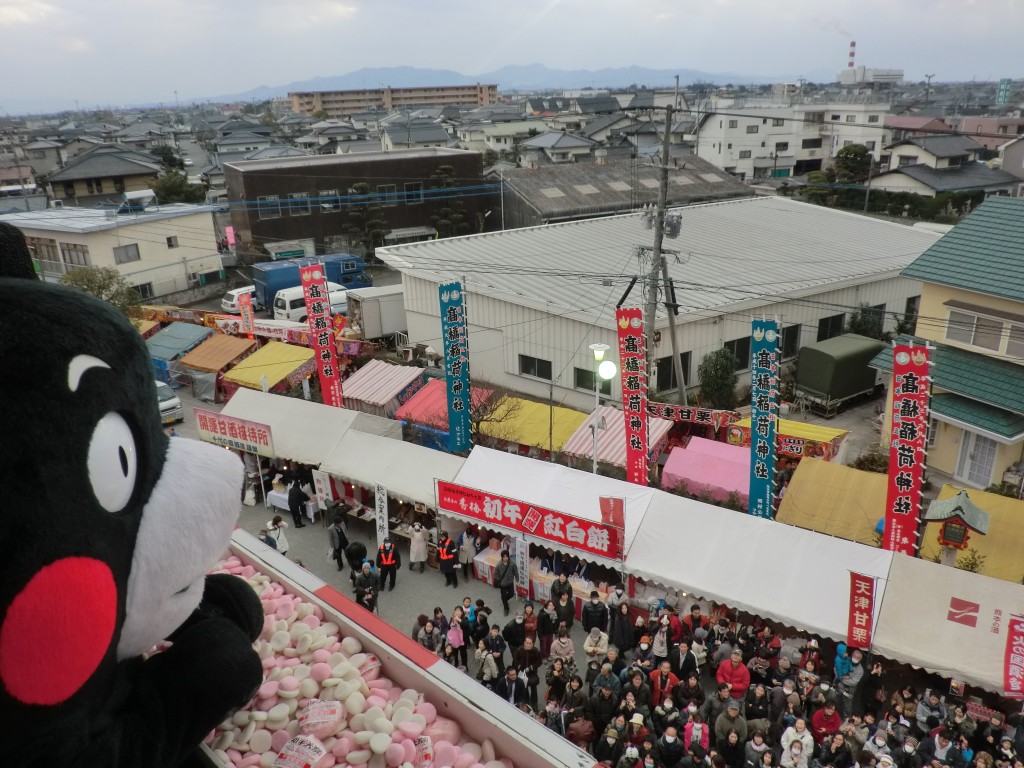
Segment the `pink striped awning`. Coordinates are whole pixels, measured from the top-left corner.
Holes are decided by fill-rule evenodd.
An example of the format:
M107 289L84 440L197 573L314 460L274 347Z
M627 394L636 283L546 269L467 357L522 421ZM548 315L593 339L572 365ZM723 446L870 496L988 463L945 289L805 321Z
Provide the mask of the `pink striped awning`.
M342 384L345 407L386 416L391 418L399 407L416 393L424 382L424 371L420 367L395 365L378 360L371 360L350 377L344 380Z
M626 436L623 412L611 406L600 406L596 412L591 412L563 447L561 452L575 456L592 459L593 453L593 434L590 425L603 416L606 427L598 430L598 460L624 468L626 459ZM657 457L674 422L658 417L648 417L648 444L651 456Z

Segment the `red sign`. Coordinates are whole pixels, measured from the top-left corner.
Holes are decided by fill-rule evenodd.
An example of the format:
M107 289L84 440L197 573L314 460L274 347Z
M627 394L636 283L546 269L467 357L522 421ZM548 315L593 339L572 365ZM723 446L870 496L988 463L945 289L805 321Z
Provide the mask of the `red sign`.
M613 497L603 496L599 498L602 523L616 529L622 533L624 530L624 499L619 497ZM620 549L616 556L622 559L623 553ZM625 535L620 535L619 542L623 541Z
M1004 658L1004 695L1009 698L1024 699L1024 616L1012 614L1007 626L1007 639Z
M199 439L219 445L271 458L275 457L271 431L269 425L232 417L195 407L194 411Z
M847 644L851 648L869 649L871 640L874 608L874 578L865 575L851 572L850 597Z
M898 345L893 348L893 383L887 501L882 545L884 549L915 556L924 464L927 445L928 403L930 377L929 370L929 356L927 348Z
M242 331L252 339L254 330L254 320L252 304L252 294L247 293L239 296L238 300L240 315L242 319Z
M512 499L443 481L437 481L438 509L472 519L486 526L489 524L533 535L570 549L574 549L612 560L621 559L622 545L621 530L605 524L586 520Z
M323 400L325 404L337 407L344 407L340 377L336 352L335 339L326 276L321 265L316 264L300 268L300 276L304 294L311 337L311 341L320 381Z
M693 423L712 426L715 430L739 420L741 415L735 411L701 408L662 403L648 402L647 407L648 415L685 423Z
M648 419L646 354L642 312L641 308L625 308L616 310L622 389L622 399L626 431L626 478L628 482L646 486L648 482Z
M947 620L951 622L959 623L972 628L976 628L980 610L980 604L970 601L955 597L951 597L949 607L947 614Z

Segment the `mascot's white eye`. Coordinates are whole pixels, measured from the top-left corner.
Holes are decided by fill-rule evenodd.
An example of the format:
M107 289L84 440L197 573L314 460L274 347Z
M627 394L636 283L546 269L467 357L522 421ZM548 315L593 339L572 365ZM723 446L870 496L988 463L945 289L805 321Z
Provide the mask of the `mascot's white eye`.
M87 464L90 480L95 497L107 512L117 512L125 507L132 495L136 480L138 459L136 446L130 427L118 413L110 412L101 419L94 430L89 448Z

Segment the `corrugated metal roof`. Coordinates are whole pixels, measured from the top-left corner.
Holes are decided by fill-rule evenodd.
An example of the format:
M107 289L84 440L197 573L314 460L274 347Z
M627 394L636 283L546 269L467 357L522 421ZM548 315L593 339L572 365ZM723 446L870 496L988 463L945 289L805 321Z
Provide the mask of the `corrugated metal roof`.
M622 467L626 465L626 443L625 422L623 412L610 406L601 406L598 410L589 414L580 426L561 449L563 453L593 459L593 433L590 426L597 420L605 418L605 428L598 430L598 444L597 453L599 461ZM657 417L648 417L648 448L658 447L673 426L673 422Z
M383 406L396 397L408 386L417 379L423 376L423 369L413 366L402 366L390 364L379 360L371 360L343 383L344 400L358 400L374 405Z
M683 229L679 239L665 239L665 247L679 253L667 258L683 322L760 306L778 297L807 295L895 276L940 237L933 232L780 197L756 197L679 208ZM468 291L551 313L559 313L612 329L615 303L638 268L637 246L653 244L653 232L642 228L639 213L380 248L375 253L391 267L437 284L466 277ZM640 306L642 293L636 287L624 305ZM668 324L663 309L659 308L660 328Z

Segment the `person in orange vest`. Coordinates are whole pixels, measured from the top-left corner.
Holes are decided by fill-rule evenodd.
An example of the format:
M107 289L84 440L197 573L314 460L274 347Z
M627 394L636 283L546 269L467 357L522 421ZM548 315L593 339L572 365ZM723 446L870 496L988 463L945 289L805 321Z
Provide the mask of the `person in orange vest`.
M397 571L401 565L399 552L388 536L379 548L377 554L376 563L379 573L379 589L383 590L386 582L390 576L390 582L388 588L388 592L394 589Z
M457 545L445 531L440 531L438 539L439 542L437 550L439 561L439 568L444 575L446 582L446 586L458 587L458 576L455 568L458 549Z

